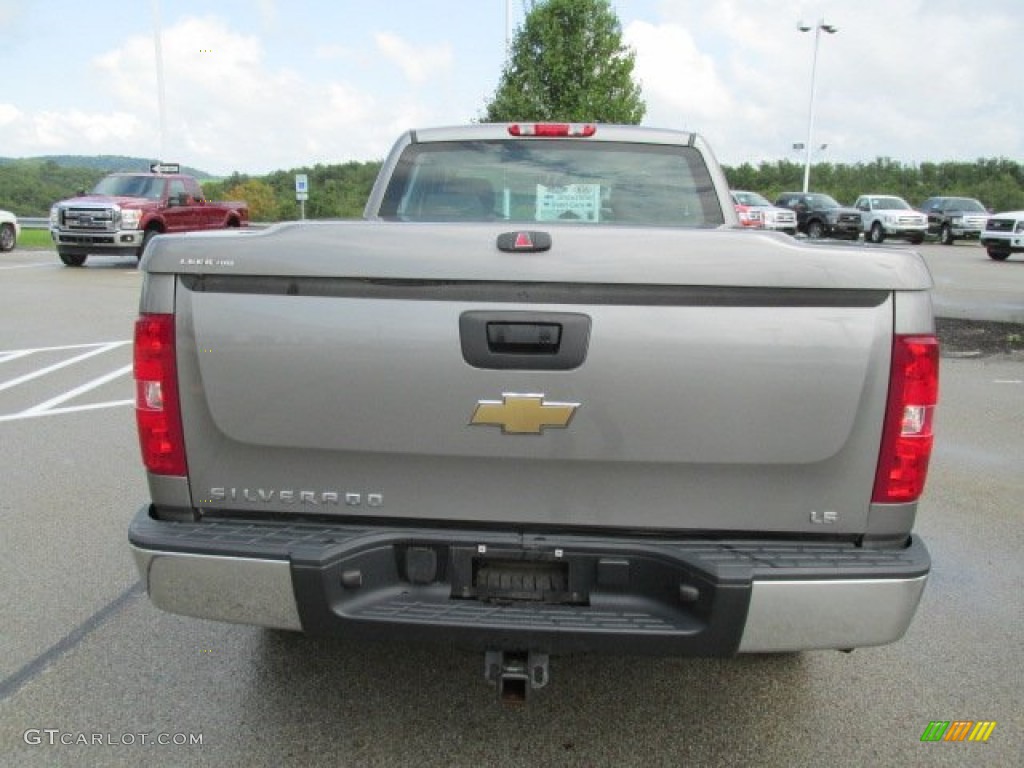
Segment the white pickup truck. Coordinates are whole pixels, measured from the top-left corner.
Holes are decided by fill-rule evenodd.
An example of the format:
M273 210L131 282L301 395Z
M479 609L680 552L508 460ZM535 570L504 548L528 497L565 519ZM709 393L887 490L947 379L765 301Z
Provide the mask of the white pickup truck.
M906 240L913 244L919 244L923 242L928 231L928 220L926 216L912 208L905 200L897 196L880 194L868 194L859 196L853 207L861 212L861 226L866 240L873 243L881 243L886 239L899 239Z
M1024 210L997 213L988 218L979 239L981 243L986 249L990 258L997 261L1004 261L1009 258L1011 253L1024 253Z
M195 233L156 238L142 260L143 283L134 346L139 436L151 495L130 524L129 541L151 600L162 609L192 616L354 638L397 637L480 649L486 678L509 700L548 683L549 654L582 651L714 656L869 646L896 641L910 624L930 570L929 554L913 528L931 451L938 368L928 269L914 251L799 242L786 235L740 228L724 176L704 140L692 133L625 126L562 124L480 124L407 132L388 156L366 206L365 221L286 223L255 233Z

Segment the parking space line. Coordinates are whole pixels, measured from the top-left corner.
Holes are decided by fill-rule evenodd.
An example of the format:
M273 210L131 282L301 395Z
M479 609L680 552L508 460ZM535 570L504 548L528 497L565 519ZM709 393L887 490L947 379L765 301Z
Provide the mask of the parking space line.
M146 587L141 581L137 581L74 628L56 643L31 660L5 679L0 680L0 702L6 701L20 689L43 673L49 666L69 653L91 634L124 609L132 600L145 593Z
M0 392L35 379L95 356L112 350L130 343L128 340L124 341L102 343L98 345L78 345L67 347L44 348L30 351L35 352L88 347L95 347L89 351L44 368L32 372L0 384Z
M19 350L21 351L0 352L0 364L23 357L27 356L33 353L33 350Z
M135 400L129 399L74 405L63 405L74 399L131 373L133 366L129 364L85 382L47 400L15 413L0 414L0 423L43 416L68 414L84 411L132 405ZM83 351L66 359L0 383L0 392L26 383L130 344L129 340L125 340L12 350L0 350L0 364L27 358L39 353L70 352Z
M92 380L47 401L20 412L21 417L28 417L50 411L53 407L94 389L108 382L125 375L132 371L133 365L128 365ZM129 400L124 402L133 402Z
M16 355L21 356L41 352L47 352L91 348L107 345L119 346L130 343L129 339L121 341L113 341L82 343L76 344L30 348L18 350L0 350L0 358L9 355Z
M71 406L64 408L51 408L47 410L38 411L34 408L12 414L0 415L0 423L38 417L56 415L64 415L78 412L133 405L135 400L129 399L88 404L77 406Z

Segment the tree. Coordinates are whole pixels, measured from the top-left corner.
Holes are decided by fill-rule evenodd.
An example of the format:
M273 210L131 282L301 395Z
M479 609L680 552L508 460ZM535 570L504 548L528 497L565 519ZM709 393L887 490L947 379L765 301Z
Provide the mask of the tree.
M557 121L639 124L646 109L639 86L632 78L636 52L622 43L620 22L606 0L542 0L533 5L516 35L498 87L483 116L483 122L532 121Z
M272 220L276 215L277 207L273 188L264 181L257 179L250 179L228 189L225 194L226 199L246 201L251 221L263 222Z

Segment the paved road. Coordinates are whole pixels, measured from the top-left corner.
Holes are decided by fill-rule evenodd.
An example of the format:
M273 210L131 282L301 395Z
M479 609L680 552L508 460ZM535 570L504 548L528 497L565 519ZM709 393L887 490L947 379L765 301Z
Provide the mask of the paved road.
M938 443L918 525L934 558L934 571L917 617L904 640L882 648L717 660L575 657L554 659L552 684L523 710L499 706L482 678L482 658L452 650L384 644L367 647L172 616L154 610L141 593L124 537L129 517L146 496L130 407L129 340L140 280L131 261L97 260L81 271L59 267L51 254L16 252L0 260L0 532L0 765L38 766L467 765L727 765L732 766L1017 765L1024 743L1020 690L1024 529L1021 509L1024 481L1018 466L1024 440L1024 362L997 358L943 360ZM989 720L998 723L987 744L922 743L919 738L932 720ZM998 266L1001 276L1024 273L1010 261ZM948 257L984 257L960 245Z
M951 246L928 244L915 247L923 256L932 272L935 283L933 298L936 314L943 317L1024 323L1024 255L1015 255L1005 262L996 262L988 257L984 248L975 243L959 242Z

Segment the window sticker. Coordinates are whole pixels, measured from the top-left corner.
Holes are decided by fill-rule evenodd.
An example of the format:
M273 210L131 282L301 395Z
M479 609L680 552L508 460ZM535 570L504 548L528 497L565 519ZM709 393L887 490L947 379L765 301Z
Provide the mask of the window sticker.
M601 186L597 184L573 184L562 186L548 186L537 184L536 189L536 221L577 220L592 222L599 221L601 201Z

